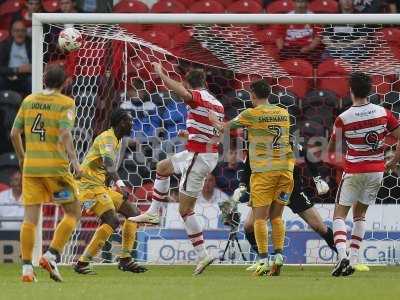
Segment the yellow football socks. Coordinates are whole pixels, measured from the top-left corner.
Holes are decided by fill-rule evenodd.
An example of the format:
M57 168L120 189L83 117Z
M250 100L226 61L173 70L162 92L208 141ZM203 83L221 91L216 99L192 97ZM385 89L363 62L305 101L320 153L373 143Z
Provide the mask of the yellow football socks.
M131 222L127 220L125 220L125 221L122 228L122 241L121 258L130 257L134 242L135 242L136 236L137 227L137 223Z
M108 238L110 237L114 230L113 229L110 225L106 224L101 224L97 229L89 244L87 246L83 254L79 260L82 261L88 261L92 259L104 245Z
M258 250L260 257L268 253L268 231L266 225L266 221L262 219L256 219L254 223L254 232L257 244Z
M76 218L67 214L65 214L63 218L55 230L53 238L49 247L55 250L60 254L61 254L64 247L70 238L75 228L77 223Z
M21 226L20 233L20 241L21 257L23 262L31 262L35 239L35 230L36 226L32 223L31 223L24 221Z
M272 232L272 241L274 248L275 252L278 251L282 251L284 246L285 232L284 222L282 218L280 217L271 220Z

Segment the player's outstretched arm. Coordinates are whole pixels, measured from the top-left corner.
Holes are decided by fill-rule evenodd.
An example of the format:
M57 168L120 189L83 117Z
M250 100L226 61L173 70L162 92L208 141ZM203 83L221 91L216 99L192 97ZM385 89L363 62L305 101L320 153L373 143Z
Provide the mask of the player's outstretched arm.
M10 134L10 138L12 143L19 162L20 168L22 171L25 152L23 145L22 138L22 132L23 132L21 128L13 127Z
M79 162L77 158L76 152L73 144L73 140L70 129L68 128L63 128L59 130L61 135L60 140L63 145L70 161L75 174L75 178L80 178L82 174L82 173Z
M164 83L167 87L175 92L186 104L191 105L193 102L193 98L191 92L184 87L182 83L175 80L169 77L164 71L161 64L159 63L152 63L153 67L155 71L160 77Z

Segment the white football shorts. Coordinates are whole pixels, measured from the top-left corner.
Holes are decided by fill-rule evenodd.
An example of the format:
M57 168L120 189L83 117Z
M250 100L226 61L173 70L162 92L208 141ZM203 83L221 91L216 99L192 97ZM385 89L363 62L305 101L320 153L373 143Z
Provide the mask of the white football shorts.
M186 150L173 155L170 159L173 165L175 175L176 174L182 174L180 182L179 191L186 195L196 198L198 197L203 187L204 182L207 175L213 171L217 164L218 160L218 153L200 153L190 152Z
M344 173L336 195L336 202L344 206L352 206L354 203L359 202L366 205L370 205L374 204L380 187L383 179L383 172L374 172L370 173L356 173L350 174Z

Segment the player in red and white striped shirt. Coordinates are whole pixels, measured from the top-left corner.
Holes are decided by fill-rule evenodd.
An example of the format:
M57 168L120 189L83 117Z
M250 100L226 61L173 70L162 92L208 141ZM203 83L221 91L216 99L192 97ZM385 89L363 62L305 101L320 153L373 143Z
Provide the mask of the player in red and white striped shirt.
M203 186L206 176L214 170L218 160L218 150L219 132L212 124L209 119L209 111L214 112L222 121L224 117L224 107L206 88L206 79L204 71L200 70L189 71L183 84L172 79L164 72L160 63L153 64L155 71L163 81L165 85L183 99L189 108L186 125L189 133L185 151L178 153L167 159L161 161L157 164L156 175L151 205L148 211L139 216L131 218L133 222L159 224L159 208L165 208L170 184L170 175L175 174L182 174L179 189L179 211L183 219L188 236L198 255L198 263L194 272L195 276L199 274L216 259L207 254L205 247L202 229L194 214L194 206Z
M383 174L385 170L384 141L386 135L391 134L399 140L400 136L399 122L390 111L382 107L368 102L367 97L371 90L371 78L366 74L357 72L352 74L349 80L353 105L336 119L332 135L327 150L332 153L339 148L339 144L344 138L347 148L343 176L337 192L333 223L334 239L338 254L338 261L332 272L332 276L347 276L352 274L358 261L358 253L365 231L365 216L368 206L374 203L383 178ZM353 226L351 235L349 257L346 252L346 244L347 236L345 220L349 210L353 205ZM400 159L400 147L397 147L395 156L386 164L386 168L393 168Z

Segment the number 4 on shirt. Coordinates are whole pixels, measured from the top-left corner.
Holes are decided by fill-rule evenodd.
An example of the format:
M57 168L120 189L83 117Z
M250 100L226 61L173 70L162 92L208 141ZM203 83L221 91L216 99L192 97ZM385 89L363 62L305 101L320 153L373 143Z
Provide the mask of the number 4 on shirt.
M31 133L35 134L39 134L40 140L41 141L45 141L45 135L46 131L44 128L44 121L42 121L42 115L40 112L36 117L31 128Z

